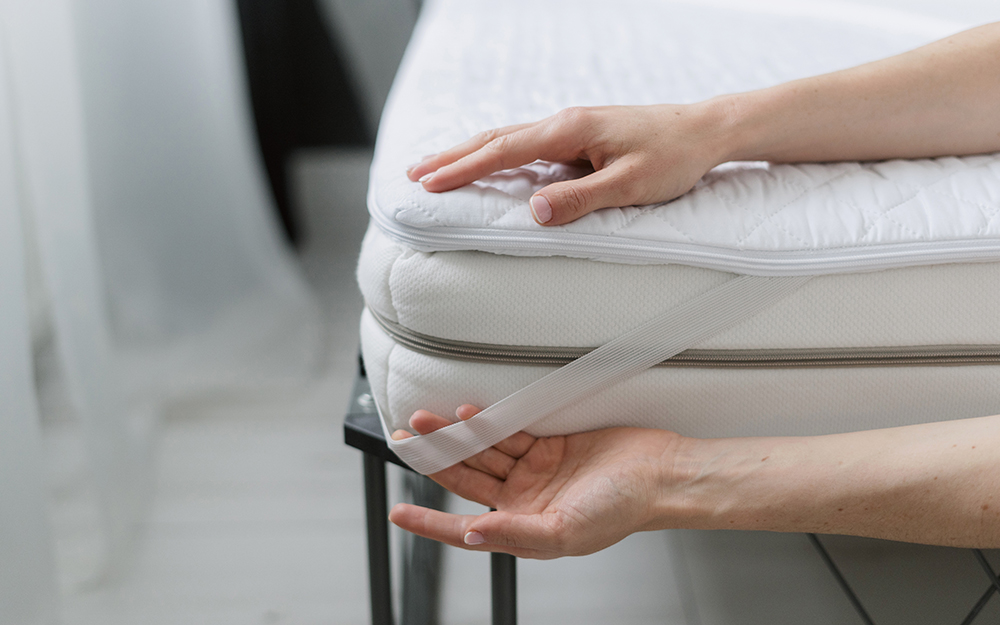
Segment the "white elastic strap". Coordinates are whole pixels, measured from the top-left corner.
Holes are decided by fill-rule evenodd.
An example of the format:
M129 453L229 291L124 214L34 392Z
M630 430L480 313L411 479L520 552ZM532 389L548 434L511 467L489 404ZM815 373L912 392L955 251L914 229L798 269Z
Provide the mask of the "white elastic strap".
M382 424L389 447L413 469L425 475L440 471L496 444L548 415L633 376L749 318L802 286L810 277L771 277L743 276L729 281L673 309L566 365L489 407L470 419L458 422L429 434L397 441L392 439L383 419Z

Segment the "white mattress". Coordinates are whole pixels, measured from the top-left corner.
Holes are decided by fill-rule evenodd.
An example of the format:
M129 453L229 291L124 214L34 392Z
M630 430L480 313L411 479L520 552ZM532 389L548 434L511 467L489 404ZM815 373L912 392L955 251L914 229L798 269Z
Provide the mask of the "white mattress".
M785 300L698 346L708 350L800 350L1000 346L1000 155L889 162L788 165L732 164L713 170L691 193L664 205L603 209L565 226L541 227L533 223L526 203L531 194L550 181L580 174L565 166L539 163L499 174L446 194L430 194L404 177L406 165L486 128L541 118L569 105L689 102L844 67L905 50L959 30L965 25L837 2L700 3L630 0L610 4L593 0L488 3L482 0L439 0L427 6L392 91L379 134L368 198L374 225L364 243L357 276L370 311L412 333L449 341L535 347L595 347L739 274L819 275ZM655 368L534 426L534 434L564 433L614 425L666 427L694 436L831 432L1000 413L1000 366L757 369ZM398 345L367 312L362 324L363 350L374 392L389 427L400 427L418 407L450 415L460 403L492 404L550 372L552 367L464 362L421 353Z
M652 0L570 0L490 2L483 0L440 0L428 6L404 60L382 121L371 178L369 209L382 230L414 248L428 251L468 249L529 256L562 255L632 263L670 262L757 275L814 275L996 257L1000 251L1000 157L996 155L867 163L776 165L745 163L724 165L710 173L692 192L668 204L601 210L565 226L540 227L531 219L526 200L544 184L580 174L567 166L540 163L501 173L447 194L430 194L405 177L405 167L422 156L451 146L484 129L542 118L568 106L697 101L722 93L753 89L894 54L959 30L964 25L893 11L835 2L693 3Z

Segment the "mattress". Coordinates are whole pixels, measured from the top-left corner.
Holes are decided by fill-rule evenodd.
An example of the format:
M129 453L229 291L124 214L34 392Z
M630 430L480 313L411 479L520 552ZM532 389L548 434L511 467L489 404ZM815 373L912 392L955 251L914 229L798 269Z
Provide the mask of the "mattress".
M662 313L706 294L743 274L781 281L815 275L785 298L655 366L577 403L549 412L527 429L535 435L562 434L616 425L669 428L689 436L815 434L1000 413L1000 155L884 162L786 165L736 162L714 169L688 194L666 204L603 209L565 226L540 227L531 218L526 201L539 188L583 173L563 164L539 163L500 173L449 193L431 195L405 177L405 165L463 140L482 129L542 118L570 105L693 102L723 93L752 89L885 57L962 29L963 25L893 11L826 2L771 3L756 8L728 2L694 3L629 0L611 5L590 0L539 3L442 0L427 5L393 88L379 132L368 195L372 224L363 246L357 276L368 307L362 319L362 349L377 405L388 429L400 428L418 407L449 416L462 402L490 406Z
M666 428L699 437L820 434L999 413L1000 402L1000 263L967 263L818 277L764 312L701 344L691 360L654 368L574 406L553 413L528 429L534 435L554 435L620 425ZM390 428L406 428L408 416L419 408L450 416L462 402L488 407L549 373L578 353L565 348L593 349L656 314L732 278L732 274L680 265L624 266L569 258L515 258L479 252L419 252L395 242L373 226L364 240L358 276L367 306L362 321L362 348L374 395Z

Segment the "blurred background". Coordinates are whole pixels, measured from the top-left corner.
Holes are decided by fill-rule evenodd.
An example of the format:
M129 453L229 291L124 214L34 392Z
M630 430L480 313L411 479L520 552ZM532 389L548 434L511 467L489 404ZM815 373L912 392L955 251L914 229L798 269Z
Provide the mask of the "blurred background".
M363 623L368 617L360 457L342 443L341 426L357 365L357 322L362 306L352 273L367 218L365 196L371 149L381 110L420 6L411 0L1 0L0 5L0 625L67 623Z
M422 4L414 0L0 0L0 625L67 624L357 624L369 622L360 455L342 443L341 427L357 365L357 321L363 305L354 282L354 263L368 219L364 198L379 116ZM768 600L758 597L761 562L809 550L804 538L764 536L750 543L724 538L709 550L721 559L691 564L677 539L660 534L636 535L606 552L578 560L520 565L522 622L715 623L692 605L685 579L711 567L727 571L742 615L779 602L789 623L816 608L799 591L829 574L821 566L787 569L767 577ZM442 620L449 623L486 622L489 602L488 565L483 555L446 550ZM866 4L980 24L993 1L869 0ZM826 600L831 623L853 614L834 587ZM688 545L709 539L689 534ZM876 574L868 590L880 593Z

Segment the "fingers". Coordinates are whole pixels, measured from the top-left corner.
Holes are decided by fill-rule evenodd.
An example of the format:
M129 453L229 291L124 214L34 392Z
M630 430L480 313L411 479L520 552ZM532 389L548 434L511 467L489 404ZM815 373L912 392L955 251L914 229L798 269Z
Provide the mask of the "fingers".
M517 460L494 448L489 448L463 461L467 466L493 476L502 480L506 478ZM410 418L410 426L420 434L427 434L451 424L448 420L425 410L419 410ZM465 410L456 411L463 420L467 420L479 412L479 409L465 404Z
M523 432L518 432L504 440L494 446L494 448L507 455L515 459L521 458L530 448L534 443L536 439L532 436ZM461 420L466 420L482 411L477 407L469 404L465 404L456 409L456 414Z
M490 458L484 461L482 453L463 462L451 466L437 473L428 476L449 490L466 499L494 508L503 482L498 477L498 473L502 472L504 478L510 469L506 465L513 466L514 460L507 457L503 459ZM447 419L425 410L419 410L411 416L410 426L420 434L425 435L451 424ZM393 438L398 440L412 436L409 432L399 430L393 434ZM491 449L492 454L503 456L498 451Z
M469 515L457 515L438 511L409 504L401 503L395 505L390 512L389 520L401 528L414 534L442 542L453 546L465 548L470 547L464 542L465 528L477 517Z
M549 559L560 554L550 549L536 549L526 545L533 544L546 545L547 541L542 537L548 533L537 520L542 515L508 515L504 513L490 512L479 516L451 514L408 504L398 504L390 511L389 520L409 532L456 547L476 551L492 551L509 553L518 557ZM500 526L515 528L514 532L499 530ZM520 521L512 523L506 517L521 517ZM502 515L500 519L493 520L494 515Z
M493 447L465 461L467 465L480 469L504 480L513 466L515 460L523 457L535 442L536 438L523 432L518 432L497 444ZM451 424L447 419L421 409L412 415L409 423L419 434L426 434ZM456 415L463 420L468 420L483 410L470 404L463 404L456 411ZM402 429L393 434L394 439L400 434L406 437L413 436Z
M425 410L417 410L410 418L409 425L420 434L428 434L442 428L452 424L452 422L440 416Z
M461 420L466 420L472 417L481 412L481 409L473 405L469 404L463 404L456 409L456 414Z
M407 176L412 181L417 181L446 165L450 164L482 148L489 143L501 137L535 125L536 122L508 126L479 133L466 141L440 153L427 156L418 163L407 169Z
M524 456L536 441L536 438L524 432L519 432L496 444L494 448L513 458L518 459Z
M559 182L548 185L532 196L529 203L533 217L538 224L550 226L568 223L600 208L627 206L637 202L637 192L634 174L630 175L628 162L624 159L579 179Z
M539 159L556 161L573 159L577 155L567 152L567 145L560 128L553 132L546 125L538 124L496 137L478 149L451 163L442 166L425 178L420 179L427 191L440 192L457 188L471 183L495 172L525 165Z
M516 464L518 459L524 455L537 440L533 437L522 432L510 437L493 447L485 450L455 465L429 476L447 489L466 499L495 508L503 487L503 482ZM411 416L410 425L419 434L425 435L452 424L449 420L425 410L419 410ZM467 404L459 407L456 412L460 419L466 420L481 412L480 408ZM398 430L391 436L398 441L414 436L405 430Z
M595 126L596 116L589 109L572 107L538 122L507 127L482 133L452 149L430 157L408 170L410 180L419 180L427 191L442 192L460 187L498 171L517 167L539 160L567 162L585 158L584 149Z

